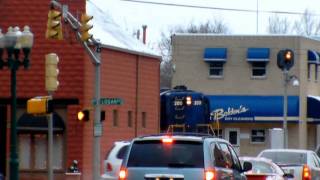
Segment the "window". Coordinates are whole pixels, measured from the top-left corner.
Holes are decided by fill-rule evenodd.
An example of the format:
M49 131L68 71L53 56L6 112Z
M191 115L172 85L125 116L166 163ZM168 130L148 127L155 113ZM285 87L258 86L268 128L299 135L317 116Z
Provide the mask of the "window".
M318 65L315 65L315 79L317 82L318 76Z
M222 129L217 130L219 129L213 129L215 136L217 136L219 138L223 138L222 133Z
M312 79L311 78L311 65L312 64L308 63L308 80Z
M42 134L31 133L27 134L19 134L19 142L18 146L19 150L19 164L20 162L19 168L23 170L46 170L48 163L48 145L47 134ZM59 170L63 169L64 160L63 155L63 134L55 134L53 138L53 168Z
M223 63L225 62L210 62L209 75L209 76L216 77L222 77L223 75Z
M232 156L228 148L228 145L224 143L219 143L220 146L223 153L223 155L225 159L226 163L226 167L229 168L234 167L234 163L232 159Z
M113 126L116 127L118 126L118 110L113 110Z
M146 112L142 112L142 127L145 128L146 128Z
M255 77L265 77L266 75L266 62L253 62L251 63L252 65L252 76Z
M266 134L265 135L265 130L261 129L255 129L251 131L251 142L254 143L263 143L265 142L265 138Z
M132 111L128 111L128 127L132 127Z
M228 146L231 153L234 166L231 168L234 168L238 170L239 171L241 171L242 168L240 162L236 153L233 148L234 147Z

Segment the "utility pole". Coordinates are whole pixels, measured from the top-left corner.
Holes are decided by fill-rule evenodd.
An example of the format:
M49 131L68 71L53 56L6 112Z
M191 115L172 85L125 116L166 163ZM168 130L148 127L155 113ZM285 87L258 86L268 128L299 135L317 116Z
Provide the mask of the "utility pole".
M92 35L88 34L89 29L93 27L86 24L92 17L85 14L81 15L81 22L74 17L68 10L68 6L62 5L58 2L54 0L51 1L51 6L62 9L63 13L63 18L65 22L69 24L74 31L79 41L83 46L86 51L91 58L90 58L95 68L95 93L93 102L94 102L94 114L93 146L93 163L92 161L93 167L93 180L100 180L100 138L102 135L101 110L100 99L101 71L101 44L98 40L94 39ZM89 45L93 46L95 50L93 51L89 46Z

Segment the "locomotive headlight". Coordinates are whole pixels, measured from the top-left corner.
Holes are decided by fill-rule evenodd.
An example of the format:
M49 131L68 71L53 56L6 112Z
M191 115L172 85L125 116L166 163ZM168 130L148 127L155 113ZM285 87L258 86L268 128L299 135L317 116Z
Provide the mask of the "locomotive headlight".
M191 96L187 96L186 99L186 104L188 105L192 105L192 100Z

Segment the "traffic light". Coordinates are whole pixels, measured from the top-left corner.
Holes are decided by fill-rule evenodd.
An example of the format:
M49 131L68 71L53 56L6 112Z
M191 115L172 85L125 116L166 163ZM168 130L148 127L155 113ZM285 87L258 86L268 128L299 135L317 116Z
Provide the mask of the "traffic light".
M89 33L88 31L94 26L88 24L88 23L92 18L93 20L93 16L90 16L86 14L82 14L81 17L81 29L80 27L81 33L81 40L83 41L87 41L93 36L90 34Z
M45 87L47 91L51 92L56 91L59 85L58 76L59 72L58 67L59 58L58 58L57 54L53 53L50 53L45 56Z
M53 110L53 106L52 99L48 96L40 96L28 100L27 103L27 113L30 114L44 114L51 113Z
M52 39L61 40L63 39L62 28L61 19L62 13L60 11L54 10L49 10L48 17L47 25L46 36L47 39Z
M294 64L294 52L290 49L283 49L285 50L280 50L277 55L277 64L280 69L285 70L290 70L291 68Z
M83 111L79 111L77 115L79 121L89 121L89 110L81 110Z

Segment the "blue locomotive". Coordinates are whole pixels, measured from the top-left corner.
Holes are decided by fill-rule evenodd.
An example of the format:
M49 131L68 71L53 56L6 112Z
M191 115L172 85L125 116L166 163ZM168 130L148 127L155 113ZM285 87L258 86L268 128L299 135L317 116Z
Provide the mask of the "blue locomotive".
M190 90L188 90L186 86L177 86L172 89L161 89L160 94L161 107L160 122L161 132L169 131L175 129L175 131L185 131L189 132L202 131L201 129L206 127L209 122L209 115L208 104L205 97L203 93Z

